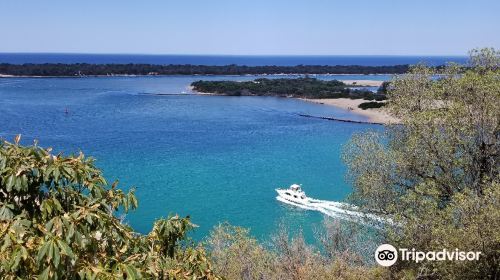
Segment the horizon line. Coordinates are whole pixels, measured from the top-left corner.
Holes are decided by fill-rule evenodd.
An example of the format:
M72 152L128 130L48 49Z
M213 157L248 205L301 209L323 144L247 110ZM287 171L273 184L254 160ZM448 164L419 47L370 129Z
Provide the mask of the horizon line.
M101 52L103 53L95 52L8 52L0 51L0 54L49 54L72 55L133 55L156 56L229 56L264 57L268 56L281 57L302 57L306 56L313 57L318 57L341 56L349 57L350 56L356 56L360 57L365 56L396 57L403 57L407 56L412 57L468 57L468 55L444 54L186 54L164 53L113 53Z

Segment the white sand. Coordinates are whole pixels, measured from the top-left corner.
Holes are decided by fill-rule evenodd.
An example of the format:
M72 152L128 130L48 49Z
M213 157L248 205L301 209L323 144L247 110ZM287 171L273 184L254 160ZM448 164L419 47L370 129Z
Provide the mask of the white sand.
M365 102L370 102L362 99L337 98L338 99L301 99L306 101L315 103L338 107L359 115L366 116L370 122L387 124L392 123L399 123L399 120L385 112L384 108L378 108L362 110L363 109L358 108L358 105Z
M348 85L363 86L380 86L382 85L383 81L371 80L339 80L341 81Z
M319 104L323 104L329 106L334 106L343 109L347 110L350 112L367 117L369 122L385 124L389 124L400 123L400 120L394 117L389 115L383 108L373 108L364 110L358 107L361 103L368 102L370 101L362 99L336 98L324 99L314 99L298 98L305 101ZM381 85L382 81L362 80L357 80L364 82L373 82L372 85L377 83ZM220 95L218 94L208 93L204 93L193 91L195 94L202 95ZM194 88L189 87L190 91Z

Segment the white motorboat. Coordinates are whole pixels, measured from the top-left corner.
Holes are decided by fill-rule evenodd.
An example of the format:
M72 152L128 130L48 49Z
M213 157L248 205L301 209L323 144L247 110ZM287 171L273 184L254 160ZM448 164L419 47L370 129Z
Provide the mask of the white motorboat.
M306 196L304 191L302 190L300 185L296 184L292 184L288 189L276 189L276 190L278 194L277 199L284 202L283 200L297 204L301 204L302 205L306 204L310 202L308 197Z
M357 207L343 202L320 200L308 197L302 189L300 185L296 184L292 184L288 189L276 189L278 195L276 199L281 202L290 205L303 209L317 211L322 213L331 217L337 217L342 219L346 219L354 221L361 221L362 218L366 218L382 222L392 223L391 219L384 219L372 214L360 212Z

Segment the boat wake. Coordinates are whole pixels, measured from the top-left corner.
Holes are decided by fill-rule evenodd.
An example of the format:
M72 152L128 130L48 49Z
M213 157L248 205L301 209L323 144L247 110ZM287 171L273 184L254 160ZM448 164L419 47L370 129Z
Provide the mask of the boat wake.
M286 199L280 196L277 196L276 199L281 202L297 207L307 210L318 211L325 215L332 217L351 221L365 224L369 220L384 223L391 222L386 219L384 219L375 215L371 214L364 213L358 210L358 207L346 203L330 201L321 200L309 198L307 202L297 203Z

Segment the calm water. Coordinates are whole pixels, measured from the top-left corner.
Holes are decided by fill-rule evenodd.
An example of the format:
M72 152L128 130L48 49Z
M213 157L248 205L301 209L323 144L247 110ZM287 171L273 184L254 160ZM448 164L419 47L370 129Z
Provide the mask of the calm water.
M262 56L222 55L150 55L128 54L119 55L117 54L69 54L47 53L0 53L0 63L12 63L16 64L29 63L136 63L159 64L183 64L206 65L227 65L232 64L252 66L269 65L290 66L301 65L356 65L373 66L407 64L414 64L422 62L432 65L442 65L448 62L466 63L466 57L462 56L370 56L366 55L358 56L351 55L323 56Z
M103 169L108 180L120 179L120 186L126 189L135 185L140 205L138 210L128 215L126 220L138 231L144 233L149 231L154 220L170 213L189 214L199 227L194 234L194 238L200 238L219 222L228 221L233 224L251 228L251 232L259 238L265 238L276 229L277 223L282 222L294 229L302 227L306 234L311 234L313 225L321 222L322 214L292 208L275 201L275 188L301 182L309 196L316 198L338 201L344 199L351 189L344 181L345 168L340 160L341 147L353 133L369 129L381 129L377 126L344 123L299 117L296 113L304 113L361 119L343 110L292 99L265 97L221 97L192 95L187 87L192 81L200 79L253 79L253 76L235 77L170 76L166 77L59 78L0 78L0 137L11 140L18 133L23 134L23 143L28 144L34 139L39 139L42 146L51 146L66 153L76 153L80 150L97 158L97 165ZM364 76L341 76L345 78L359 79ZM388 79L388 76L375 76L379 79Z

